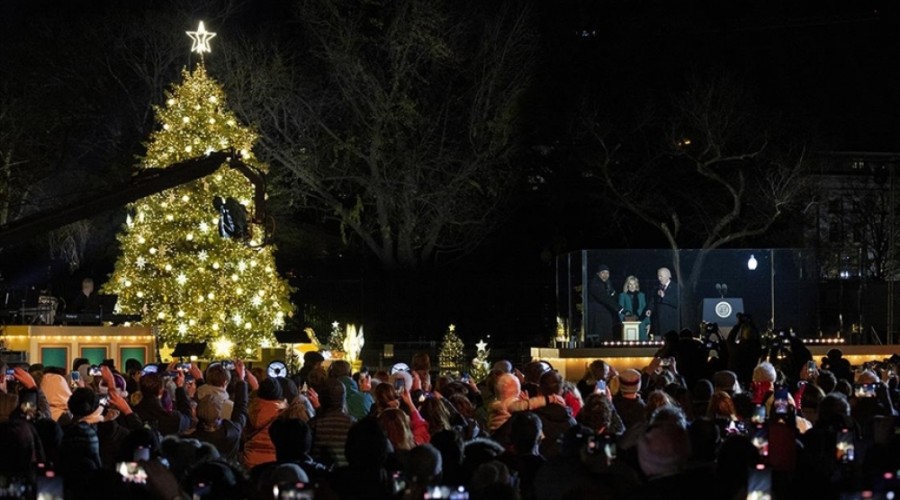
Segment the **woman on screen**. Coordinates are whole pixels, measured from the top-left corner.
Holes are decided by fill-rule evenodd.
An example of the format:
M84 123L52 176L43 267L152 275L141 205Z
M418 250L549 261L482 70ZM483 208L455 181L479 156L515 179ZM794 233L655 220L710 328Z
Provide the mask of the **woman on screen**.
M619 304L621 308L620 317L621 321L640 321L639 337L641 341L648 340L647 330L651 319L644 313L647 309L647 301L644 293L640 291L639 279L632 275L626 278L622 294L619 297Z

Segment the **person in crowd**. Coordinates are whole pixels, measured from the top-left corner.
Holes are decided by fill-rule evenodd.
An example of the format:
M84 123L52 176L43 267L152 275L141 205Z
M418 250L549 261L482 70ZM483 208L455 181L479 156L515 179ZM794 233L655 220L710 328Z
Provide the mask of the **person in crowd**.
M498 378L496 386L497 400L491 403L489 409L489 432L494 435L509 419L513 413L521 411L534 410L550 404L556 404L564 408L565 400L558 395L541 396L530 398L522 391L519 379L512 374L503 374Z
M602 381L608 385L612 378L618 375L615 369L605 361L599 359L591 362L583 377L577 382L576 386L582 397L586 397L594 392L597 382Z
M843 354L841 350L837 348L833 348L828 350L825 357L821 361L821 369L828 370L833 373L837 380L845 380L849 382L853 382L853 377L850 363L847 359L843 358Z
M641 373L634 369L623 370L616 380L615 388L611 387L614 391L613 400L613 404L626 429L644 421L645 403L640 395L641 385Z
M208 397L212 397L219 400L222 410L218 417L220 419L230 420L234 405L234 401L231 400L226 389L231 381L231 373L220 363L213 363L206 370L205 377L201 377L201 373L195 364L190 367L195 380L204 382L197 388L196 397L197 400L203 400Z
M315 369L321 367L325 360L324 356L320 353L316 351L308 351L303 354L304 363L297 375L295 375L294 380L297 386L302 389L304 385L309 385L308 380L309 374Z
M277 379L269 377L261 381L256 396L249 404L248 417L248 422L243 439L243 462L247 468L252 468L263 463L275 461L275 449L269 434L269 428L274 421L279 418L287 407L280 384Z
M187 394L184 389L185 375L183 371L174 370L174 362L170 366L170 373L174 373L175 391L175 409L167 409L164 405L163 399L166 391L163 379L158 373L149 373L142 376L140 382L140 402L134 405L134 411L144 423L157 430L164 435L179 434L188 430L192 423L192 409Z
M209 391L199 401L196 412L198 421L196 429L190 436L203 442L209 443L217 449L220 456L228 460L238 460L243 432L248 420L248 389L245 380L245 368L242 360L235 360L235 368L234 401L229 400L232 408L228 413L228 417L224 417L223 407L225 403L217 391Z
M370 408L374 402L371 393L371 380L368 374L360 378L360 386L352 379L352 369L350 363L344 360L334 360L330 366L328 372L330 377L336 379L345 386L347 411L349 415L355 419L361 419L368 415Z
M318 461L328 466L342 467L348 464L344 447L349 432L356 420L346 413L345 390L345 385L333 378L327 378L318 392L319 396L320 406L315 417L308 422L313 434L312 456Z
M540 444L540 454L547 459L555 457L558 453L558 439L570 428L577 424L570 408L566 406L557 404L549 404L533 410L534 414L539 418L544 438ZM541 375L539 382L539 396L561 396L562 388L562 378L557 371L547 371Z
M533 412L521 412L510 417L512 446L500 457L500 461L519 477L519 487L523 499L535 499L534 486L534 479L539 469L548 459L539 451L540 443L547 441L546 434L542 441L543 427L541 421Z

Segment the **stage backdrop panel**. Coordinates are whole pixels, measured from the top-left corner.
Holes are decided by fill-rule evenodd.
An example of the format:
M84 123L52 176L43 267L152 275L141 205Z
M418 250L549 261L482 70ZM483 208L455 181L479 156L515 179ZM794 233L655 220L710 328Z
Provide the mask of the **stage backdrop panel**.
M107 347L99 346L93 346L89 347L82 347L80 356L87 359L93 365L99 365L105 359L109 356L107 355L108 351Z
M50 366L63 368L67 368L69 366L68 357L68 348L61 346L45 346L40 348L40 361L45 367Z

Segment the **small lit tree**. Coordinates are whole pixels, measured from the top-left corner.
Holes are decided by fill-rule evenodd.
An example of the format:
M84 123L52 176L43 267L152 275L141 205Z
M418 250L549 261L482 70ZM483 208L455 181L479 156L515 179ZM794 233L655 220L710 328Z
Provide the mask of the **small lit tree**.
M464 345L462 341L456 333L454 325L450 325L443 339L439 354L439 370L441 375L445 375L458 376L464 362Z

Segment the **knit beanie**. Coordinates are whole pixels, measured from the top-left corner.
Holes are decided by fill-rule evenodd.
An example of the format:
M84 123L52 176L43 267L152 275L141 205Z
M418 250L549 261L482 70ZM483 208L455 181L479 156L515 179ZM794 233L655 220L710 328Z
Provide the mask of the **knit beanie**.
M774 383L776 379L776 372L774 366L768 362L762 362L754 368L752 376L752 382L770 382Z
M269 377L260 382L257 394L261 399L273 401L283 400L283 392L280 383L275 379Z
M96 395L91 388L77 388L70 397L67 404L69 410L75 418L80 418L91 414L97 410L99 403Z

